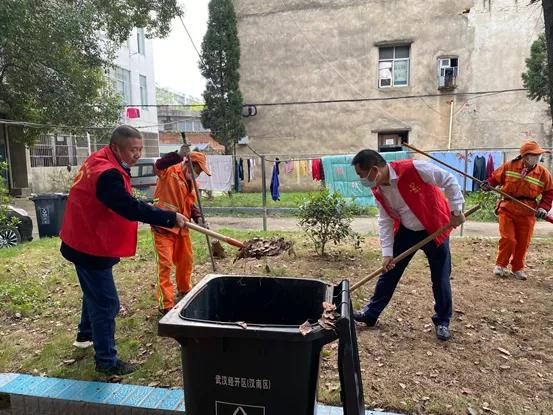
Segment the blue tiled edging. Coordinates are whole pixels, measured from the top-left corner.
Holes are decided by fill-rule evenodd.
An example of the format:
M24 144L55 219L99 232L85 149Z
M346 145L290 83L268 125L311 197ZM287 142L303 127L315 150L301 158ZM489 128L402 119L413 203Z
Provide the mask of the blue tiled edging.
M0 415L6 413L12 415L58 414L123 415L147 415L151 414L168 415L178 412L184 413L184 392L180 389L168 389L134 385L72 380L7 373L0 375L0 397L9 396L10 408L4 412L0 406ZM317 415L343 415L342 409L318 404ZM367 411L365 415L398 415L384 412Z

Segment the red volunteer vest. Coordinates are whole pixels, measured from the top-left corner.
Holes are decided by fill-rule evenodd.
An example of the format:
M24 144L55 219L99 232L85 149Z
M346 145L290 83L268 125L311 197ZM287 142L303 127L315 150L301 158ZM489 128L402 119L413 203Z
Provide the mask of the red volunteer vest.
M109 169L116 169L123 175L126 192L132 193L130 177L117 160L109 147L104 148L90 155L84 162L75 178L69 194L60 235L62 241L72 248L80 252L95 256L112 257L129 257L135 255L137 240L137 231L138 223L126 219L112 211L96 198L96 187L97 181L101 174Z
M397 184L400 194L409 208L421 223L429 234L433 233L450 222L450 208L447 200L438 187L434 185L425 183L420 176L413 163L413 160L401 160L390 162L391 166L397 174L398 178ZM389 206L377 187L372 189L375 197L389 215L394 221L394 232L398 231L400 224L400 218ZM449 236L451 230L443 233L435 239L438 245L442 244Z

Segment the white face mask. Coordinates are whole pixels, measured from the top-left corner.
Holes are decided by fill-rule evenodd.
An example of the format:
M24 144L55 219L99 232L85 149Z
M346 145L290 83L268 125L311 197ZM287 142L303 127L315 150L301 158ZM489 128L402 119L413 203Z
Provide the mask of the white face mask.
M373 188L377 186L377 182L376 180L378 176L378 172L374 179L372 180L369 179L370 174L370 170L369 173L366 177L359 178L362 185L369 188Z
M527 155L525 158L528 165L529 165L532 167L534 167L540 160L541 156L539 155Z

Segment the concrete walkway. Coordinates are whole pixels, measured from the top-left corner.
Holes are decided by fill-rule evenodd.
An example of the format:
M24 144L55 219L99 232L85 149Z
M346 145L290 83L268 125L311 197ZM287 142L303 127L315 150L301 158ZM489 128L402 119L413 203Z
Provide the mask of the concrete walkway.
M245 230L258 231L262 230L262 217L239 217L213 216L207 219L214 231L224 228L232 228ZM470 221L465 224L463 231L463 236L480 237L498 237L498 224L491 222L478 222ZM268 217L268 230L275 231L297 231L300 229L296 218L292 217ZM377 222L376 218L356 218L353 222L352 226L355 231L362 234L377 234ZM34 203L26 199L14 199L12 205L26 210L32 218L33 222L33 234L38 237L38 229L35 212ZM542 221L539 221L536 226L534 236L542 238L553 238L553 224ZM460 229L454 231L453 236L461 236Z
M225 228L233 228L245 230L261 230L263 222L262 218L242 217L215 217L208 218L208 221L214 230ZM464 225L463 236L480 237L498 237L498 224L491 222L479 222L469 221ZM300 230L297 219L292 217L278 218L274 218L268 217L268 230L275 231L296 231ZM352 224L352 228L357 232L363 234L377 234L378 230L376 218L355 218ZM541 221L536 224L534 236L544 238L553 238L553 224ZM454 231L453 236L461 236L460 228Z

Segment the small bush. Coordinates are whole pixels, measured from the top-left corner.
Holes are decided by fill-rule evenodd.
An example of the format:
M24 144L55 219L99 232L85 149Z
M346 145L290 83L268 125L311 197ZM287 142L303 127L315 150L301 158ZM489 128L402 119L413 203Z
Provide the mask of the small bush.
M6 182L7 178L6 172L8 166L6 162L0 162L0 232L3 232L14 229L18 226L19 220L15 217L8 217L8 209L6 205L10 202L9 192L7 186Z
M350 240L358 247L361 240L360 236L352 230L351 225L354 210L339 193L335 193L331 194L328 189L324 189L319 192L309 195L307 199L300 205L298 216L300 225L313 242L316 252L321 256L325 255L325 250L328 243L332 241L335 245Z

